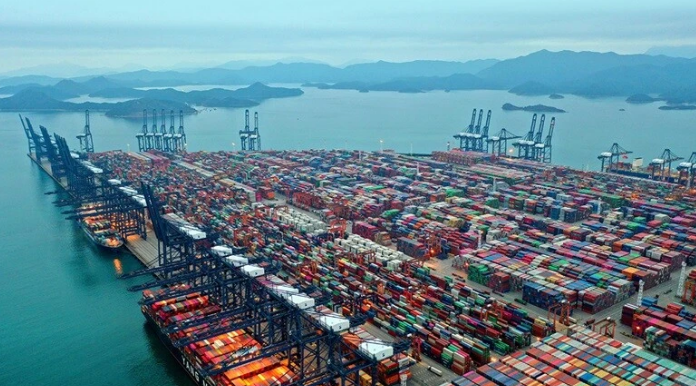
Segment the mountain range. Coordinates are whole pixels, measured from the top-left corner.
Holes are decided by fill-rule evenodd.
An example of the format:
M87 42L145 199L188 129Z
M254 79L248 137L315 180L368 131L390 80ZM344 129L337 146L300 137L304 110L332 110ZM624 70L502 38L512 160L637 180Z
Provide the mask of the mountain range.
M80 95L137 98L167 98L177 101L184 100L175 90L161 91L143 91L136 88L159 87L173 87L187 85L245 85L257 83L300 83L307 87L377 91L420 92L435 90L459 90L498 89L521 95L572 94L591 98L616 96L627 97L637 94L646 94L671 104L696 103L696 59L645 54L627 55L612 53L562 51L558 52L543 50L519 57L500 61L491 59L462 62L422 60L400 63L382 61L349 65L341 68L318 62L306 63L279 63L239 68L244 62L231 62L221 66L193 71L158 71L142 70L76 78L67 80L35 75L0 79L0 94L14 94L27 89L38 90L54 99L63 100ZM198 104L202 96L191 94L185 98ZM229 95L225 97L255 100L237 95Z

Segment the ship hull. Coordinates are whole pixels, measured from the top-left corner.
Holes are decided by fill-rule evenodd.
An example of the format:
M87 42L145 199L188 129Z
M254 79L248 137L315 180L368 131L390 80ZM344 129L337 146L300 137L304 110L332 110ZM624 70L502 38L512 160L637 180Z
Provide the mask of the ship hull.
M123 240L118 239L120 240L116 245L112 245L106 244L97 239L96 235L87 227L84 223L80 222L80 227L88 238L97 246L106 250L113 251L120 249L124 245Z
M147 312L142 312L145 318L149 327L155 332L159 339L174 358L184 370L191 380L198 386L218 386L208 378L199 373L194 365L186 358L181 350L173 345L171 341L167 335L163 333L157 324Z

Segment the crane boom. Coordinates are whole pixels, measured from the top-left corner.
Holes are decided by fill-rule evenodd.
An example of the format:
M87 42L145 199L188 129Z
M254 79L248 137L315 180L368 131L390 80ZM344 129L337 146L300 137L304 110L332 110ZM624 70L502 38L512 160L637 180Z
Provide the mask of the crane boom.
M545 114L542 114L540 118L539 127L534 140L535 143L542 143L542 139L545 121Z
M152 124L153 122L152 129L152 133L156 134L157 132L158 134L157 118L157 114L156 109L153 109L152 112Z
M487 115L485 126L483 128L482 133L483 137L488 137L489 130L492 113L492 111L490 110L488 110Z
M467 131L469 133L473 133L474 128L476 119L476 113L477 111L474 107L472 114L471 121Z
M146 109L144 109L143 112L143 122L142 133L144 134L148 134L148 127L147 116L148 114Z
M174 110L170 110L170 123L169 134L175 134L175 130L174 121L175 123L174 114Z
M476 134L480 134L482 120L483 118L483 109L480 109L479 112L477 123L474 129L474 133Z
M533 141L534 139L534 135L537 119L537 115L535 112L532 119L531 127L530 125L530 130L527 134L525 138L526 141Z

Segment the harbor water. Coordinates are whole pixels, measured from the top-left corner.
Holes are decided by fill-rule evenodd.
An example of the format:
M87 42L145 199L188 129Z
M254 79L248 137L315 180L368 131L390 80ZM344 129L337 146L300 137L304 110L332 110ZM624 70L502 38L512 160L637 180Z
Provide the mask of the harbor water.
M0 192L0 288L4 296L0 309L0 385L22 384L43 385L123 385L133 386L172 385L188 386L193 384L157 338L146 326L138 305L140 294L127 292L127 287L138 282L133 280L126 281L117 279L117 269L128 271L140 268L140 263L126 252L114 253L102 251L92 244L76 224L65 220L64 208L54 207L56 196L43 193L57 190L57 185L26 156L26 141L18 129L19 121L16 114L1 114L0 119L0 141L3 152L0 174L2 181Z

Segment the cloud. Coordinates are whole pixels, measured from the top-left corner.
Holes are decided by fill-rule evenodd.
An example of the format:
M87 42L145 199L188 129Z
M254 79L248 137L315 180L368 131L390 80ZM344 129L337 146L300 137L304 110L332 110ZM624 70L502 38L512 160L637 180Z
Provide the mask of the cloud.
M286 56L304 56L335 63L345 62L357 57L370 59L407 60L420 58L462 60L486 57L508 58L544 48L555 50L561 49L630 52L642 52L655 45L696 44L696 6L692 2L674 1L669 7L645 1L634 1L628 10L624 3L589 0L581 6L554 1L494 1L475 5L459 1L441 1L426 3L419 1L379 1L355 0L351 3L316 1L302 1L298 3L264 1L253 3L226 2L215 5L192 7L190 3L170 1L166 7L128 0L104 4L82 1L27 7L21 2L10 0L6 12L0 15L0 54L22 53L25 58L11 58L0 64L0 71L30 58L41 61L85 57L104 65L138 62L151 66L165 65L176 54L178 61L206 61L213 58L276 58Z

